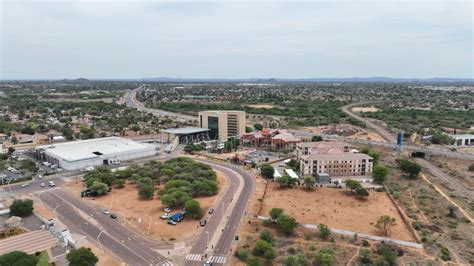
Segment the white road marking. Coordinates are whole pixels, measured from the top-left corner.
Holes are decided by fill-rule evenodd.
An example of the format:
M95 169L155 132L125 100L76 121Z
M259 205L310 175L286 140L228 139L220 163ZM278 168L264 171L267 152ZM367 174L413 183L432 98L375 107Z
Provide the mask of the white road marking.
M226 256L216 255L212 256L211 255L210 261L216 263L224 264L226 261Z
M195 261L201 261L202 255L203 254L189 254L186 256L186 260Z
M165 261L158 264L160 266L173 266L173 264L169 261Z

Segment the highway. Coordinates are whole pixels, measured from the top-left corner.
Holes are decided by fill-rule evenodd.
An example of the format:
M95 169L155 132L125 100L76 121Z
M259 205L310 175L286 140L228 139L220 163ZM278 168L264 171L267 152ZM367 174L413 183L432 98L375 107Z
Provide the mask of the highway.
M138 92L139 91L145 87L143 85L133 90L126 93L124 97L126 105L129 107L138 109L139 110L144 112L153 114L155 116L166 116L172 119L181 121L185 122L186 121L197 121L197 117L178 113L161 110L157 109L153 109L145 107L143 103L142 103L136 99L136 96Z

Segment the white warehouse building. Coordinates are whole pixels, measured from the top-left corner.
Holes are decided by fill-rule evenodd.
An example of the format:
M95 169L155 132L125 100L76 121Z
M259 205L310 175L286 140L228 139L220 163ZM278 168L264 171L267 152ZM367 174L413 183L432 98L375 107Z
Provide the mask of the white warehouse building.
M117 137L108 137L104 138L92 139L56 144L46 145L34 148L35 155L38 159L44 162L55 164L66 170L82 170L88 167L104 165L119 164L122 162L145 157L153 156L157 154L157 150L154 145L141 143L126 139Z

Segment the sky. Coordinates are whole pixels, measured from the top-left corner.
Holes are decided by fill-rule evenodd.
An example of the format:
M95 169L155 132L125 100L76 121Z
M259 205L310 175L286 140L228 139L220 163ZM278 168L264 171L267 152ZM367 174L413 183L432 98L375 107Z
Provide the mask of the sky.
M308 78L363 77L426 78L437 77L474 78L473 1L449 0L387 1L383 0L333 1L154 1L108 1L76 0L50 1L0 0L0 79L70 79L82 77L92 79L112 78L125 79L160 77L206 78Z

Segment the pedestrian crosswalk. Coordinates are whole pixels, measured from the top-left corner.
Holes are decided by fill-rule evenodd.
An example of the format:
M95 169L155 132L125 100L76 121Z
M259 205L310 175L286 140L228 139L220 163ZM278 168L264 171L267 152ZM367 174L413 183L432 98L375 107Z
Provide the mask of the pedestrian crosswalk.
M218 255L213 255L212 257L211 255L210 262L215 263L219 263L224 264L226 261L226 256Z
M217 263L224 264L226 261L226 256L224 255L213 255L207 260L213 263ZM206 259L202 254L189 254L186 256L186 260L191 261L202 261Z
M186 256L186 260L195 261L201 261L203 257L203 255L201 254L189 254Z
M173 264L169 261L165 261L158 264L160 266L173 266Z

